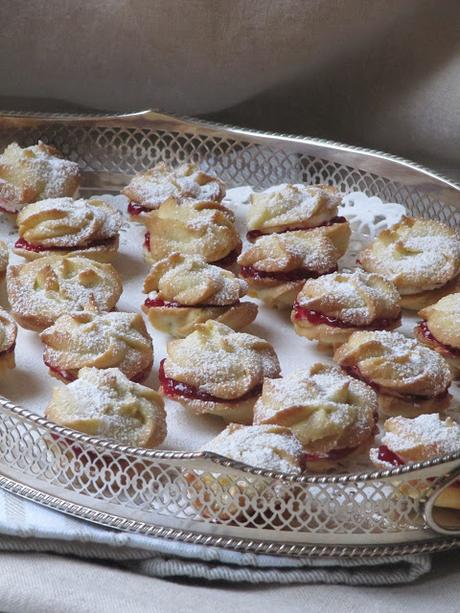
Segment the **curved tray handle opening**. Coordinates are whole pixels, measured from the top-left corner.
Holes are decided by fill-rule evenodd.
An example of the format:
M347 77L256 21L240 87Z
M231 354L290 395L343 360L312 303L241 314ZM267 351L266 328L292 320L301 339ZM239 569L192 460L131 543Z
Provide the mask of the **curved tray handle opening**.
M440 534L455 536L460 534L460 466L453 471L450 472L434 490L430 492L429 496L424 502L424 515L426 522L431 529Z

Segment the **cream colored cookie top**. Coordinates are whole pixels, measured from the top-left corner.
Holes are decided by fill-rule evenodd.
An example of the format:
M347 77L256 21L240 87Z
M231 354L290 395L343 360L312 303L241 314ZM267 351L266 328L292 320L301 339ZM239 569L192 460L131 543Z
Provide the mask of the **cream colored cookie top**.
M127 186L121 192L132 201L139 204L148 209L156 209L169 198L173 197L179 200L203 200L220 202L225 194L225 185L216 175L206 173L194 164L187 163L174 168L164 162L160 162L153 168L135 175Z
M316 279L308 279L296 300L300 306L320 313L338 320L353 327L370 325L377 320L394 320L400 316L400 297L393 283L376 274L356 271L352 273L338 272L322 276Z
M93 366L99 368L108 368L117 367L130 379L151 366L153 359L152 341L147 332L142 316L138 313L116 312L104 313L83 312L63 315L55 323L39 335L44 345L44 359L47 364L62 370L77 370L86 366Z
M16 143L11 143L0 156L0 206L11 212L16 212L25 204L37 201L42 199L72 196L78 188L80 179L80 171L77 163L64 159L62 155L56 148L40 142L36 145L22 148Z
M445 392L451 382L451 375L449 367L444 358L434 351L422 345L416 341L396 332L378 331L357 331L352 334L347 342L335 352L334 359L344 367L358 367L362 376L383 387L404 394L423 396L430 398Z
M409 217L403 217L400 222L388 229L382 231L373 242L370 247L361 252L359 256L359 262L365 270L380 274L394 282L399 292L404 295L413 294L441 287L457 276L460 272L460 238L456 231L446 225L436 221Z
M234 332L229 326L210 320L198 326L195 331L183 339L173 340L168 343L168 356L164 363L164 370L166 377L191 385L204 392L223 399L237 399L262 383L265 377L278 377L280 370L279 361L273 348L268 341L246 333Z
M19 235L30 243L52 248L59 247L86 247L96 242L106 240L114 237L118 234L122 224L121 213L109 204L97 198L75 200L71 198L54 198L39 201L26 206L19 214L17 219Z
M335 188L322 185L282 184L270 188L262 192L251 194L247 215L248 231L258 230L264 233L277 232L289 229L308 228L318 226L331 220L337 216L338 207L341 202L341 197Z
M247 293L247 284L232 273L219 267L208 264L205 259L200 256L175 253L155 263L154 263L144 282L144 292L149 294L149 298L158 298L162 300L188 306L211 305L222 306L234 304Z
M137 447L154 447L160 444L166 436L166 415L162 398L158 392L139 384L132 382L117 368L103 370L96 368L82 368L78 374L78 379L67 385L54 388L51 400L46 410L46 416L61 426L72 428L93 436L112 439L122 444Z
M445 344L456 348L460 348L460 293L456 293L446 296L434 304L421 310L419 316L426 320L429 329L436 339Z

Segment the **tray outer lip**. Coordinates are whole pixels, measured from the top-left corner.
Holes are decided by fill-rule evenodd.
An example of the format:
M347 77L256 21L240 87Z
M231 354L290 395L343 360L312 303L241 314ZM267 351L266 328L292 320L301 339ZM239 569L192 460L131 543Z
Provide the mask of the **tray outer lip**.
M145 110L126 114L116 114L96 113L92 114L30 113L7 111L0 111L0 130L5 126L22 127L29 127L56 123L84 125L88 123L100 126L131 125L188 132L207 133L223 136L245 137L254 142L261 142L283 146L290 143L298 145L303 144L318 150L318 154L325 149L339 154L348 153L359 157L361 161L367 158L386 162L395 167L401 167L413 177L424 178L423 185L428 186L424 180L430 180L432 189L447 190L456 197L455 203L460 209L460 185L424 167L402 158L379 151L352 146L316 138L304 137L251 130L162 113L155 110ZM370 471L340 475L293 476L248 466L210 452L178 452L127 447L85 435L66 428L62 428L38 415L20 407L0 395L0 405L28 421L33 421L53 432L98 447L151 459L170 459L179 460L208 459L217 464L230 468L285 481L297 482L306 484L325 483L338 484L391 478L460 460L460 452L388 470Z
M153 110L124 114L98 113L85 114L35 113L0 111L0 127L36 127L43 124L91 124L103 127L127 126L153 128L229 137L246 138L255 144L269 144L285 150L291 146L296 150L301 144L327 159L343 161L342 155L348 153L351 165L359 161L359 167L372 172L389 172L383 175L406 184L418 184L429 190L439 193L440 199L460 207L460 185L436 172L406 159L376 150L353 146L317 138L258 131L166 114ZM163 527L102 512L64 500L0 475L0 487L42 505L101 525L190 543L235 549L239 551L298 557L379 557L428 553L460 547L460 538L446 536L419 542L375 545L280 544L275 542L206 535L195 532ZM294 476L252 467L209 452L178 452L127 447L61 427L23 408L0 396L0 406L29 422L35 423L56 434L102 449L108 449L151 459L194 460L207 460L227 468L284 481L306 484L341 484L390 479L442 465L449 465L449 473L458 466L460 452L393 469L340 475Z

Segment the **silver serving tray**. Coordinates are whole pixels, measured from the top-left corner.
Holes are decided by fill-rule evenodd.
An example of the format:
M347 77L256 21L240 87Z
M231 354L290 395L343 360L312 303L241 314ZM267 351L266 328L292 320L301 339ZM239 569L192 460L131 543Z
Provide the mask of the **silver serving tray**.
M46 506L111 528L248 552L293 556L382 556L446 550L460 545L460 522L447 511L447 520L433 503L440 490L460 475L460 453L391 470L342 475L295 477L249 467L211 453L189 453L129 448L61 428L0 396L0 487ZM73 115L5 114L0 116L0 147L14 140L25 146L40 140L53 144L83 167L82 194L118 192L131 174L163 160L178 162L192 160L222 176L229 187L250 184L259 189L281 182L331 183L344 191L362 191L388 202L401 202L412 214L436 219L460 227L460 186L431 171L394 156L322 140L251 131L146 111L127 115Z

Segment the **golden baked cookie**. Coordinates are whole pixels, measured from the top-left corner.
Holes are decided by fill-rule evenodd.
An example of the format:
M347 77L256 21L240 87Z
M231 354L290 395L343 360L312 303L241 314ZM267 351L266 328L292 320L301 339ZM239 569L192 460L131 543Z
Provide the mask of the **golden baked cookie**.
M304 447L307 471L320 471L335 467L340 460L360 451L372 441L374 434L378 408L377 394L371 387L345 374L337 367L316 363L307 370L298 371L282 378L274 379L265 379L261 395L254 406L254 424L272 424L289 428Z
M422 413L441 412L447 408L451 397L448 391L451 381L451 374L447 362L437 353L415 341L396 332L380 331L358 331L353 333L345 344L341 345L334 354L334 358L348 373L372 386L379 393L379 406L382 413L388 415L400 415L411 417Z
M29 204L20 211L17 218L19 237L13 250L16 254L30 260L49 255L80 255L103 262L110 261L117 252L119 241L119 233L122 223L121 213L112 206L99 198L81 199L75 200L71 198L53 198Z
M460 373L460 292L446 296L434 304L423 309L418 314L423 320L415 327L415 334L418 340L432 349L436 351L445 358L451 367L454 374L458 377Z
M4 372L5 370L15 368L15 349L17 333L17 325L14 319L7 311L0 307L0 372Z
M158 209L141 217L147 231L145 236L144 251L147 260L155 262L177 252L188 255L201 255L207 262L222 265L227 265L235 261L241 249L241 240L235 227L233 212L217 202L203 201L192 204L181 205L176 199L170 198L163 203Z
M455 291L454 286L458 284L458 276L460 272L460 237L456 231L446 225L436 221L403 216L400 222L381 232L369 247L361 252L358 261L366 271L378 273L392 281L402 296L401 307L418 310L435 302L447 293Z
M147 387L131 381L116 367L103 370L96 368L82 368L78 374L78 379L64 386L54 388L50 402L45 410L45 416L61 426L74 429L89 435L113 440L121 444L135 447L152 448L162 443L166 436L166 416L163 399L159 393Z
M281 184L251 195L247 213L248 239L253 240L263 234L279 233L291 230L298 230L343 223L347 223L345 218L338 216L338 207L341 203L342 199L337 189L331 186L323 185Z
M258 297L271 307L280 308L291 308L297 295L308 278L315 277L330 273L337 269L337 263L343 252L337 246L325 227L306 231L292 231L281 234L273 234L261 237L248 249L239 256L238 261L241 267L241 275L247 282L249 286L249 294ZM338 232L350 230L343 224L339 224Z
M144 291L147 295L143 308L153 326L176 337L183 337L194 331L196 325L212 319L225 324L235 330L239 330L250 324L257 315L257 305L251 302L239 300L247 293L247 284L231 272L207 263L201 256L185 255L175 253L154 264L144 282Z
M122 292L121 277L112 265L96 262L83 257L71 256L48 256L23 264L10 266L7 273L7 292L13 315L21 326L33 330L42 330L51 324L62 314L91 308L102 311L108 311L114 308Z
M137 313L118 312L98 313L84 311L77 313L65 314L58 318L55 323L40 334L40 338L44 346L43 358L52 375L66 382L75 380L80 369L86 367L94 367L102 369L119 368L131 381L141 382L149 375L153 362L153 351L152 342L141 315Z
M390 330L399 326L401 321L400 297L393 283L379 275L358 270L352 273L338 272L321 276L316 279L308 279L296 299L291 317L296 333L310 340L316 340L322 345L336 348L345 342L353 332L360 329L375 330L383 329Z
M190 163L183 164L175 168L161 161L153 168L135 175L121 193L129 199L128 212L133 216L156 209L169 198L173 197L180 201L185 200L208 201L221 202L225 194L225 185L216 175L206 173L194 164Z
M3 279L5 275L9 260L9 253L7 244L3 241L0 240L0 279Z
M212 414L220 416L227 421L248 424L252 423L254 405L261 390L264 377L276 378L280 372L279 362L273 347L265 340L249 334L234 332L229 326L210 320L203 324L197 325L195 331L183 339L173 340L168 343L168 356L160 365L160 383L163 394L179 402L186 408L197 414Z
M11 143L0 156L0 209L6 212L15 214L25 205L43 199L73 196L79 187L80 179L80 171L77 163L64 159L60 151L54 147L45 144L39 141L37 145L22 148L16 143Z
M377 468L387 470L415 462L421 462L460 451L460 425L448 416L444 421L440 417L438 413L421 415L412 419L401 417L393 417L386 420L384 424L385 432L379 447L370 450L370 460ZM451 508L460 510L460 481L456 481L450 486L443 490L435 502L435 506ZM401 488L404 494L417 498L424 494L428 488L426 481L411 481L403 484Z

